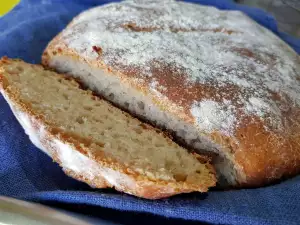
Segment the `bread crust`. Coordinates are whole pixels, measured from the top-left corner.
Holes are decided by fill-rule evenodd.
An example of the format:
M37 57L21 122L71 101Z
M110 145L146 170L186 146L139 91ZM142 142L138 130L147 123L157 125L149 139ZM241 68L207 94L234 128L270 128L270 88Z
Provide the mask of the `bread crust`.
M80 138L62 131L59 128L49 125L42 115L36 114L31 108L31 106L21 101L18 97L19 94L17 90L12 90L7 80L1 73L3 70L1 67L4 64L9 64L11 60L5 57L0 59L0 91L8 103L12 111L33 143L51 157L56 162L61 166L66 174L76 179L84 182L95 188L114 188L117 190L140 197L150 199L158 199L167 197L181 193L187 193L195 191L206 192L208 188L215 185L216 181L213 167L207 162L207 158L196 155L200 159L204 160L207 164L206 165L212 177L201 185L184 182L178 182L158 180L152 180L145 176L140 175L126 167L121 163L105 157L100 153L95 154L84 144ZM150 125L148 129L153 129Z
M234 96L241 95L246 88L234 85L216 86L216 81L212 80L210 85L198 83L185 85L187 81L187 76L183 71L173 69L171 65L160 63L160 69L153 67L152 76L162 85L166 88L162 93L163 97L154 94L149 90L150 80L141 75L144 70L138 67L128 67L120 65L106 64L101 55L103 50L100 45L96 46L87 45L87 47L99 52L99 58L88 57L78 52L67 44L65 34L75 29L73 25L82 18L82 13L72 21L62 33L58 34L49 44L43 54L42 59L42 64L51 68L51 61L60 56L66 57L73 61L86 64L93 68L101 70L112 76L118 76L124 84L129 86L138 91L143 95L147 95L161 110L175 116L181 120L198 128L200 133L222 147L222 151L232 160L237 171L237 187L255 187L268 184L282 178L297 175L300 171L300 105L284 94L281 90L270 92L272 102L279 107L280 121L283 121L283 126L279 129L270 127L269 122L256 115L247 114L239 109L241 106ZM231 105L238 108L236 115L238 121L235 125L233 133L229 135L223 133L219 130L203 133L196 120L191 114L190 109L192 103L206 99L219 102L223 98L232 99ZM246 17L240 15L239 19L247 24L252 24L254 31L261 30L261 37L266 37L266 42L271 38L286 55L287 61L292 66L287 72L294 83L299 85L300 58L291 48L268 31ZM276 55L269 55L264 52L256 52L255 48L248 47L240 48L233 46L230 51L235 53L242 57L270 66L280 62L281 58ZM155 28L150 22L147 29L136 25L134 21L126 22L131 24L126 32L154 32L161 28ZM243 30L235 30L223 27L223 29L205 30L193 30L189 32L204 32L226 33L230 35L243 35ZM79 37L81 34L74 31L71 37ZM135 82L136 79L143 79L142 83ZM296 93L296 99L299 98L300 93ZM147 9L140 7L141 12ZM273 79L282 79L278 76ZM265 54L262 57L259 53ZM87 15L89 11L83 13Z

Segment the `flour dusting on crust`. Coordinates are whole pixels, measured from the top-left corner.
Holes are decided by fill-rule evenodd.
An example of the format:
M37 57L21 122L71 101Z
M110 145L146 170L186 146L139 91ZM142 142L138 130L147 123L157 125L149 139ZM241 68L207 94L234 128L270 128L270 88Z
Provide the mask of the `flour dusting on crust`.
M168 0L162 1L154 0L150 1L132 0L119 3L113 3L98 7L82 13L65 29L61 38L65 45L88 60L96 60L111 68L127 75L134 83L142 79L151 92L161 98L168 99L182 108L193 117L200 130L208 131L215 130L227 135L233 134L240 121L247 116L254 116L262 120L272 121L269 125L283 130L282 111L286 104L291 102L298 107L300 103L300 88L299 79L300 63L299 56L281 40L269 31L262 27L242 13L235 11L223 11L210 7ZM158 79L157 71L162 71L168 67L168 75L163 79ZM168 91L170 84L178 85L178 93ZM206 86L211 86L207 94L198 90ZM229 108L227 100L231 99ZM174 83L165 84L169 80ZM100 53L94 49L101 49ZM231 98L225 97L229 93Z
M233 112L233 108L230 104L226 105L220 105L219 103L209 100L205 100L200 102L195 102L192 107L191 110L192 115L196 118L197 122L197 124L207 132L211 132L215 130L219 130L225 134L230 135L230 133L234 125L235 125L236 119Z

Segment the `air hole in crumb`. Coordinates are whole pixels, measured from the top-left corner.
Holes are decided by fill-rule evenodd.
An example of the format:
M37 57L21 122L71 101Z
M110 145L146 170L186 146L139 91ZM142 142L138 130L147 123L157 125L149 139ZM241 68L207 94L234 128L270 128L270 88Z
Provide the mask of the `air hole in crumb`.
M162 147L165 146L161 143L155 143L155 147Z
M91 98L91 99L97 101L101 99L97 96L94 96L94 94Z
M82 124L84 123L84 121L82 117L78 117L76 120L77 123Z
M114 128L111 126L109 126L105 129L108 130L112 130Z
M134 129L137 134L142 134L143 133L142 129L138 128L136 128Z
M88 111L92 111L92 107L88 106L84 106L84 109Z
M101 147L104 147L105 145L105 143L99 142L97 142L97 145Z
M123 144L119 141L116 141L116 142L118 145L118 147L117 147L119 151L128 152L128 150L126 146L122 145Z
M69 96L68 95L64 93L63 96L66 100L69 100Z
M144 129L149 129L149 128L146 124L142 123L141 122L140 127L142 127Z
M187 177L187 175L181 174L176 174L175 173L174 178L176 181L182 182L186 181Z
M99 119L95 118L94 117L94 121L98 123L103 123L103 121Z
M38 102L34 100L33 101L32 99L31 104L34 105L38 104Z
M198 174L201 174L201 171L200 170L196 170L197 175Z
M111 136L114 138L120 138L122 136L116 133Z
M98 107L100 106L100 103L96 103L95 106Z
M140 101L139 103L138 101L138 107L142 110L144 110L145 106L145 104L144 103Z
M128 148L124 147L120 148L123 150L121 151L128 152Z
M115 94L111 93L107 96L112 100L114 99L114 95Z
M18 66L16 67L19 72L23 72L24 69L20 66Z
M18 74L20 72L15 68L8 68L7 71L12 75Z
M95 133L98 133L98 131L97 127L91 127L91 131Z
M165 165L166 168L169 169L173 167L174 163L172 161L168 160L166 160Z

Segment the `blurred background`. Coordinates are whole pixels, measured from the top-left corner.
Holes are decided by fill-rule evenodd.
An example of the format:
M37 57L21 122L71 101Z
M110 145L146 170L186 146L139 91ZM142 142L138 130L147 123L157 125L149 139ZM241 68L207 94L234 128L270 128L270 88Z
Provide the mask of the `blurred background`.
M261 8L271 13L276 19L280 30L299 38L300 36L300 0L236 0L237 3L245 4L251 6Z

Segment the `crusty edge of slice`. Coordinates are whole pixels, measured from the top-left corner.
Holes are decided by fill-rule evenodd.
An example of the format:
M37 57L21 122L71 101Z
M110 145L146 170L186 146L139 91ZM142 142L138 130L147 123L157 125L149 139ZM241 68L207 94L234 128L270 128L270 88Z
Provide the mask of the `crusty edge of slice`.
M134 195L140 197L150 199L158 199L182 193L187 193L195 191L204 192L208 191L208 187L215 186L216 179L211 179L204 182L201 186L184 182L177 182L158 180L151 180L145 176L133 173L128 168L124 168L120 163L109 160L102 159L102 157L96 158L89 154L88 148L83 145L79 145L79 141L55 127L48 125L41 115L35 113L28 104L20 101L17 91L12 92L8 87L9 85L7 79L1 75L2 70L1 65L10 61L10 59L4 58L0 62L0 91L8 103L12 111L33 143L47 154L62 167L66 174L76 179L84 182L95 188L101 188L114 187L116 190ZM211 173L215 172L210 164L206 164ZM67 161L68 159L72 161L71 163ZM201 157L196 155L196 157Z

